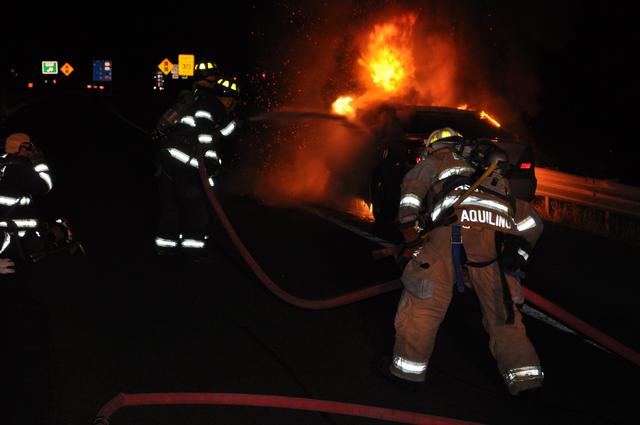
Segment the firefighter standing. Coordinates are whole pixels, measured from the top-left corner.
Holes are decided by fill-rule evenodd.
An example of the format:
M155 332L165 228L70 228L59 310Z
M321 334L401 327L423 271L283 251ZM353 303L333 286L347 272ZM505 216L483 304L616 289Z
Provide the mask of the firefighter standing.
M41 250L44 246L44 242L38 233L38 229L41 224L37 214L33 208L34 197L48 193L52 188L52 181L50 171L45 162L44 155L32 142L29 136L23 133L16 133L10 135L5 142L5 152L0 158L0 231L0 255L17 260L23 260L28 253Z
M213 255L206 242L210 231L211 211L200 177L197 153L199 148L203 149L209 185L215 186L215 178L220 169L221 161L218 151L221 139L230 136L236 128L236 122L230 115L238 95L238 84L220 76L217 66L211 62L203 61L196 65L193 91L179 94L179 101L161 117L154 133L160 139L161 149L157 158L161 210L158 221L157 236L155 240L156 252L160 255L166 255L182 253L192 260L206 262L213 260Z
M396 333L390 372L395 376L411 382L421 382L425 379L437 332L451 301L454 284L462 285L463 267L468 274L465 284L472 287L479 299L483 315L483 324L490 337L490 349L510 393L514 394L542 386L543 374L538 356L527 335L519 311L514 304L522 304L523 297L516 271L523 265L542 231L542 222L528 203L509 197L508 181L497 171L484 180L476 190L471 191L474 179L478 180L477 171L461 153L451 148L464 139L452 128L444 128L433 132L425 142L427 149L422 161L406 174L402 183L398 222L408 247L401 255L408 260L402 274L403 290L394 322ZM424 212L433 223L443 222L431 230L424 241L418 239L418 219ZM467 197L451 210L464 193ZM498 155L492 162L504 159ZM446 214L451 219L442 221Z
M26 424L48 424L53 405L48 371L48 326L46 309L28 293L28 284L30 273L25 270L18 272L14 267L19 266L29 254L41 251L46 243L40 235L43 224L33 207L34 198L47 193L52 189L51 176L42 153L25 133L14 133L5 140L5 153L0 156L0 338L3 342L3 360L0 372L5 387L10 389L15 397L3 414L4 422Z

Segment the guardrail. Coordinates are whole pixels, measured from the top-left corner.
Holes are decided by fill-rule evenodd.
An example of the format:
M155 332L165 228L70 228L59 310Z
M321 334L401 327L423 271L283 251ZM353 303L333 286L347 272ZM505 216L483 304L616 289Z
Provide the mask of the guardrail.
M640 219L640 188L625 185L604 180L573 175L543 168L536 168L537 187L536 196L544 197L545 203L545 210L549 212L549 198L561 201L595 208Z

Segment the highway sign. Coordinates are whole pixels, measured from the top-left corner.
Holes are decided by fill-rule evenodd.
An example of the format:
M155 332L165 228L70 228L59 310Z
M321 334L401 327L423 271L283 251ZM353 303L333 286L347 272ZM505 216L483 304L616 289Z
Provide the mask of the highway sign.
M194 72L194 64L195 60L194 55L179 55L179 72L178 70L180 76L193 76Z
M165 58L159 65L158 63L158 68L165 74L163 75L168 75L171 71L174 65L173 64L168 58Z
M111 60L93 60L93 82L106 81L112 81L112 64Z
M42 61L42 74L58 74L58 62L56 61Z
M73 71L74 69L69 63L65 63L60 69L61 72L64 73L65 76L69 76Z

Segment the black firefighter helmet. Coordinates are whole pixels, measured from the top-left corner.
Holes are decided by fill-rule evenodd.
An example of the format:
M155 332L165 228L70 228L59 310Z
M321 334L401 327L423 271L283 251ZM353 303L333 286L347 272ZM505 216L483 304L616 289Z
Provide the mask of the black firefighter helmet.
M201 80L211 80L216 81L220 75L220 71L218 65L213 61L208 59L204 59L197 62L195 66L194 73L194 78L196 81Z
M229 79L225 77L221 77L217 79L216 89L216 93L218 97L229 97L234 99L238 99L240 94L240 90L239 85L235 78Z

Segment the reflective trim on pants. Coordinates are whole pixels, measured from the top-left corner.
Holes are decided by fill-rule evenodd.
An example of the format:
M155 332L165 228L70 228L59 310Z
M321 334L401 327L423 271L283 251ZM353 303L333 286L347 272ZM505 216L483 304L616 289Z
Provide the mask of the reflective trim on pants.
M203 240L189 239L183 239L180 243L183 248L191 248L200 249L205 247L205 241Z
M503 375L506 384L509 386L523 382L537 380L541 381L544 377L544 374L541 368L537 366L526 366L524 367L514 368L506 371Z
M416 382L423 382L425 379L427 367L427 362L419 362L410 360L397 355L395 355L392 362L391 369L390 369L393 374L403 379Z
M157 247L168 248L173 248L178 246L178 241L176 240L167 239L159 237L156 237L155 242L155 243Z

